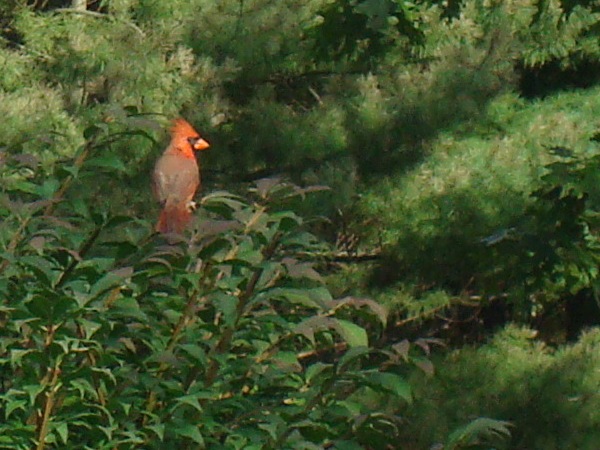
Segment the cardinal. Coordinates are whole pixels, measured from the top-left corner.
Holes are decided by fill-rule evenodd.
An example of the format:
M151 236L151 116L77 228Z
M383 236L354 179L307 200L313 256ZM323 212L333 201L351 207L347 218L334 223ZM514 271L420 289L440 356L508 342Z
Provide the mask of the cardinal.
M194 151L207 149L210 145L206 140L202 139L197 131L183 118L177 118L172 123L171 132L171 141L163 154L156 163L153 175L153 193L163 207L155 230L161 233L182 233L190 222L192 217L193 198L200 185L200 179L199 168Z

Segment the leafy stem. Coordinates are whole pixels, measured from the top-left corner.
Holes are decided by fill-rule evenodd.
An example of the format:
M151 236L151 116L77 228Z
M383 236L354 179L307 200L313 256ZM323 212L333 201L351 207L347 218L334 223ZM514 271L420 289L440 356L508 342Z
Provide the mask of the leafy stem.
M249 301L253 294L264 269L259 266L254 271L244 290L239 294L235 320L233 324L225 330L213 348L209 355L210 359L205 378L204 383L206 387L211 387L216 378L219 368L219 364L215 356L225 353L230 345L234 332L237 328ZM263 257L262 262L264 263L272 258L279 244L282 233L276 232L267 246L262 253Z
M64 179L59 189L54 194L48 205L44 210L43 215L48 216L52 214L56 205L60 202L71 185L75 177L71 174ZM33 217L32 215L23 220L17 231L14 234L7 247L8 253L13 253L16 249L24 234L26 229ZM89 155L94 145L89 142L75 159L73 165L77 170L81 167ZM5 259L0 265L0 274L2 274L10 264L8 259Z
M60 388L59 377L61 372L60 367L60 362L58 362L52 370L52 372L48 390L46 393L46 399L41 424L39 428L38 443L35 450L42 450L45 446L45 442L48 432L52 411L54 407L56 395Z

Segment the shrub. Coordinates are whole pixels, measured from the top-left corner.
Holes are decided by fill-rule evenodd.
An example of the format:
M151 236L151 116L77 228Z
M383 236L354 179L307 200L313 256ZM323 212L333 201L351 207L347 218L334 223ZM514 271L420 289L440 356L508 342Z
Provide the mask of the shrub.
M151 235L148 220L112 214L96 205L85 186L91 178L120 160L110 150L110 141L126 138L121 133L105 135L105 126L86 130L88 140L75 162L48 176L36 176L35 159L4 154L3 177L12 181L3 187L1 213L0 352L1 379L0 392L0 445L4 448L161 448L169 447L250 448L309 448L335 444L346 448L387 443L399 433L401 414L411 402L411 390L403 375L412 357L423 358L408 345L385 348L378 342L386 323L386 310L371 300L348 297L334 300L324 285L312 255L323 246L306 230L302 219L282 206L291 198L306 195L311 191L272 178L256 181L246 199L223 192L208 193L202 200L192 239ZM98 154L111 165L98 165Z

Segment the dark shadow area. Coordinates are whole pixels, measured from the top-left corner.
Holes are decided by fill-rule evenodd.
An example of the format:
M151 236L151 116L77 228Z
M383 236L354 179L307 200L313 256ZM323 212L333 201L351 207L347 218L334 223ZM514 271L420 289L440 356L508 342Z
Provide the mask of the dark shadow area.
M525 68L522 64L517 67L517 72L519 75L519 91L523 97L528 99L543 98L556 92L574 89L583 89L592 87L600 82L600 61L595 61L585 60L573 67L565 68L561 67L560 62L554 61L546 64L538 68Z

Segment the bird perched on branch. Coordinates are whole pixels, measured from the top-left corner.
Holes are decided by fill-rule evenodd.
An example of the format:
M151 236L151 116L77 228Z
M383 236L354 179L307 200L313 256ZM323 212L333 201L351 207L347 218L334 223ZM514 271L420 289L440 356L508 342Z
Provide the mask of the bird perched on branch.
M161 233L182 233L192 219L192 213L193 198L200 185L200 179L199 168L194 151L207 149L209 145L187 121L179 117L172 122L170 143L155 165L153 176L153 190L163 209L160 214L155 230Z

